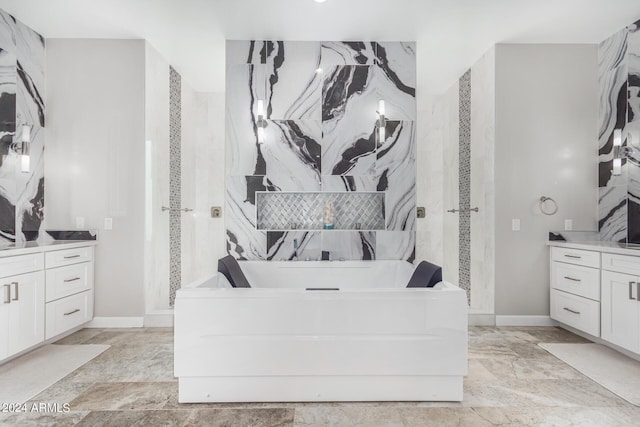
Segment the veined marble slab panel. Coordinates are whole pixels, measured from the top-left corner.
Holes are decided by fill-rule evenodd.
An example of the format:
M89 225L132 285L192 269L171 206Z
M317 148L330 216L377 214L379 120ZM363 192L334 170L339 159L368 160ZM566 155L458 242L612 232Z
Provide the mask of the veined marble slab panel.
M321 232L293 231L267 231L267 259L276 261L283 260L292 260L294 255L294 240L297 240L298 247L297 254L298 260L318 260L321 256L322 245Z
M409 262L413 262L415 258L416 242L416 233L411 231L376 231L376 259L381 260L404 260Z
M226 95L226 168L228 175L265 175L266 167L258 139L258 100L265 100L266 96L265 87L266 65L235 65L227 68Z
M619 186L599 187L599 223L600 237L602 241L610 241L625 242L627 235L627 186Z
M266 41L252 40L227 40L225 45L226 51L225 57L227 69L230 65L253 64L266 64Z
M266 232L256 229L256 210L255 191L277 191L281 190L276 186L265 176L229 176L226 181L227 190L226 203L226 217L227 251L237 259L257 260L266 258Z
M15 30L16 20L10 15L3 10L0 9L0 49L8 52L14 55L16 54L16 49Z
M322 118L322 70L320 66L320 56L321 46L320 42L300 42L279 41L272 42L273 46L266 60L267 64L267 73L266 78L268 106L268 118L275 120L310 120L320 122Z
M367 175L361 176L350 176L324 175L322 178L322 191L377 191L378 181L376 177Z
M0 240L15 241L16 227L15 221L16 213L15 205L17 201L16 178L16 168L18 157L11 148L14 140L16 127L16 90L17 86L16 67L16 55L6 50L0 49L0 166ZM9 15L0 15L3 19Z
M319 189L321 170L321 151L322 131L319 121L305 121L289 120L277 121L269 120L264 130L265 142L260 147L268 176L280 175L289 177L290 184L282 184L287 188L294 188L309 191Z
M388 120L416 120L416 68L415 43L393 42L377 42L376 47L376 55L373 84L378 94L378 98L385 101L385 115Z
M404 231L415 231L416 183L416 134L415 121L388 121L386 127L387 137L377 150L375 168L378 179L377 191L386 191L386 212L387 230Z
M43 37L19 21L16 21L15 32L17 59L17 88L16 109L18 126L25 124L32 126L31 133L31 142L29 147L30 163L30 169L27 173L19 171L16 175L16 186L18 194L18 199L16 207L16 228L22 232L16 236L17 240L34 240L43 232L44 208L44 161L43 157L44 143L45 110L44 99L44 77L45 43ZM15 143L20 143L20 136L18 132L14 138Z
M331 256L333 260L338 260L342 259L349 260L376 260L376 232L371 231L365 232L350 232L346 231L332 230L332 231L322 231L322 250L331 252Z
M628 32L627 64L628 72L627 84L628 96L626 134L627 132L627 145L633 148L633 156L635 160L640 160L640 21L638 21L627 28ZM634 162L627 161L626 166L628 170L628 182L627 195L628 199L627 210L627 243L640 243L640 167Z
M328 41L321 44L321 66L323 70L337 66L350 65L373 65L375 56L375 43L370 42L358 41L351 42L347 41L340 42L332 41Z
M602 240L609 241L625 241L627 236L627 180L628 164L623 165L623 174L619 176L612 175L613 143L613 134L615 129L626 131L628 88L627 90L628 68L627 56L628 34L626 29L615 34L600 44L598 49L599 71L599 192L599 228Z

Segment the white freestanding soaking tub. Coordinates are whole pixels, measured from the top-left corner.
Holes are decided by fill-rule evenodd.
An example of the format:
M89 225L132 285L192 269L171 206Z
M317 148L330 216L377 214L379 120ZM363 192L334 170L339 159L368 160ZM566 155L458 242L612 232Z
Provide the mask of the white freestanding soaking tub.
M221 273L179 290L175 301L175 375L179 380L179 402L341 401L461 401L463 396L463 377L467 372L467 300L465 292L456 286L443 282L432 288L405 288L414 267L403 261L349 261L339 262L317 261L283 262L247 261L239 263L253 288L231 288Z

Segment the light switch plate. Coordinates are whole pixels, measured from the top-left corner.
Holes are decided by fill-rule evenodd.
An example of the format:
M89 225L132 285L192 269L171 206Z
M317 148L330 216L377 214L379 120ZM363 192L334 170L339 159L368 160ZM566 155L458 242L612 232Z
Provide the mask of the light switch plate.
M573 224L572 219L565 219L564 226L565 231L569 231L573 230Z
M218 207L214 206L215 207L211 207L211 217L214 218L220 218L222 215L222 207Z
M76 227L77 229L81 229L85 227L85 221L84 217L76 217Z
M112 230L113 228L113 219L111 218L105 218L104 221L104 229L107 230Z
M520 231L521 227L520 219L512 219L512 231Z

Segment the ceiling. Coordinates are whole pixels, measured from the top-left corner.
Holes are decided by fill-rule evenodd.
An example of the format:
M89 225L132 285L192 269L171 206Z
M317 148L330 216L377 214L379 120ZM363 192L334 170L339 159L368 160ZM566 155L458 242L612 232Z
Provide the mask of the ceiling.
M224 92L224 48L226 39L323 40L357 40L418 41L419 90L435 93L443 92L494 43L598 43L616 31L640 18L640 0L327 0L322 5L310 0L0 0L0 7L48 38L143 38L153 45L196 91Z

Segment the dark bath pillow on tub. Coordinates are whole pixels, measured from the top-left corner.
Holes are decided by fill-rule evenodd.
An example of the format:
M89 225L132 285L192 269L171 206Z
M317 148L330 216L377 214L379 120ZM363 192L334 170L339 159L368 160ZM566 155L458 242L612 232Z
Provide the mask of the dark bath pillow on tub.
M432 287L436 284L442 281L442 268L426 261L423 261L419 263L409 281L407 288L428 287Z
M235 258L232 255L228 255L218 260L218 271L224 275L228 280L233 288L239 288L252 288L251 287L246 277L242 271L239 264Z

